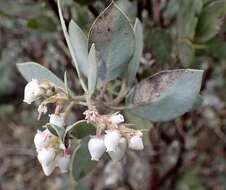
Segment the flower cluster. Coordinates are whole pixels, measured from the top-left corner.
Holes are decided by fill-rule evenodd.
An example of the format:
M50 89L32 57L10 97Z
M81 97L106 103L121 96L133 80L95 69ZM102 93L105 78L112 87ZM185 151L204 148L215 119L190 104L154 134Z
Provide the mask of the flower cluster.
M132 129L127 127L124 123L124 116L118 113L109 116L107 115L99 115L97 111L89 110L84 112L87 122L95 124L97 127L97 132L96 136L91 136L91 139L89 140L88 147L92 160L100 161L99 160L106 151L113 161L118 161L122 159L125 154L128 147L135 150L142 150L144 147L142 139L142 135L143 135L141 131Z
M37 153L37 157L42 167L44 173L47 177L53 172L56 167L60 167L59 168L62 174L68 171L70 160L71 155L68 153L67 149L59 137L54 135L47 129L43 131L38 130L34 137L34 142L36 149ZM62 95L62 90L56 87L51 83L49 81L45 81L41 82L36 79L32 79L25 87L24 94L24 102L30 104L35 101L39 99L43 99L43 103L41 103L38 107L39 119L42 114L47 113L47 104L53 102L53 100L47 101L46 100L51 97L56 96ZM49 118L49 123L58 127L65 127L65 120L63 115L58 113L54 113L49 115L50 119Z
M106 151L113 161L118 161L122 159L126 152L127 148L135 150L142 150L144 147L142 139L142 132L138 130L132 129L125 123L123 115L117 113L109 115L100 115L93 105L92 107L84 112L86 122L96 126L96 135L91 137L88 143L88 148L91 155L91 159L98 161ZM66 104L70 104L69 96L65 93L63 89L59 88L50 82L48 81L39 81L34 79L26 85L24 92L24 102L30 104L38 99L41 102L38 107L39 119L42 114L46 114L48 112L47 105L51 103L56 104L55 112L49 115L49 124L57 130L60 128L66 128L65 118L68 112L67 108L63 113L62 110ZM61 173L67 172L71 157L69 149L71 145L69 138L64 139L65 143L60 137L54 135L47 128L43 131L38 130L34 138L34 142L37 152L37 157L41 165L45 175L49 176L53 172L56 167L59 167Z

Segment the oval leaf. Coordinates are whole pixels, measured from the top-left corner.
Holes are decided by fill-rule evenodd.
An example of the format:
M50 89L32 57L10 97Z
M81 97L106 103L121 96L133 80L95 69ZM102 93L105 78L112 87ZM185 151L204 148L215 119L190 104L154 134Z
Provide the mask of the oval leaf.
M226 13L226 0L217 0L210 3L209 3L204 7L202 12L199 18L199 21L197 29L197 40L201 42L205 42L209 40L215 36L218 32L220 29L221 25L223 22L222 20Z
M63 127L59 127L55 125L49 123L44 126L54 135L57 136L61 139L62 143L64 142L65 130Z
M140 63L141 55L142 57L143 45L143 32L142 23L138 20L140 19L136 19L135 26L134 24L134 29L136 44L135 51L133 56L128 66L128 83L130 86L133 82L137 72Z
M101 81L108 81L114 79L122 74L125 70L130 60L133 55L135 46L135 38L133 30L127 18L123 12L119 8L116 4L112 2L97 18L91 28L89 36L89 43L90 45L94 43L96 47L97 56L98 60L98 76Z
M88 63L88 40L87 38L79 26L72 20L71 19L69 26L69 36L74 53L75 56L78 64L78 66L82 73L87 77L88 77L88 71L87 73Z
M85 120L80 120L82 121L79 121L70 126L69 125L66 129L65 135L67 135L75 137L79 139L81 139L87 136L91 135L95 135L96 131L96 130L95 126L91 124L86 122Z
M62 88L63 90L65 86L62 80L61 80L54 74L46 68L39 64L34 62L24 62L26 63L21 63L17 64L17 67L19 71L22 75L28 82L32 80L32 79L36 79L41 81L46 80L50 81L51 82L57 86Z
M86 69L89 71L88 76L88 87L89 95L92 95L94 93L97 81L97 66L96 53L95 46L96 45L92 44L88 57L88 61L89 67Z
M96 162L92 161L90 157L90 155L88 149L88 142L89 138L84 138L81 142L80 146L76 149L75 148L74 152L72 156L71 167L71 175L73 176L74 180L78 181L83 177L89 173L89 172L95 168L96 164Z
M147 119L153 121L166 121L174 119L179 116L187 112L192 109L195 102L199 93L201 86L203 71L201 70L194 70L188 69L186 70L182 69L179 70L164 71L154 75L147 79L141 82L137 85L132 90L127 98L127 102L133 105L133 107L129 109L130 112L142 118Z

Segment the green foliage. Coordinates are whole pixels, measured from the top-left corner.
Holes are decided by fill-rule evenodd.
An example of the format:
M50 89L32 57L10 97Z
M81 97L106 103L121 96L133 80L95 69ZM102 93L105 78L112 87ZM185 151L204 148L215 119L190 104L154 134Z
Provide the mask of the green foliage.
M172 52L173 45L171 37L167 31L160 28L147 28L148 32L146 37L145 38L146 44L146 48L150 49L154 57L157 61L158 63L162 64L166 64L170 59Z
M205 42L211 39L219 32L221 25L223 21L223 17L225 16L226 12L226 1L224 0L214 0L214 1L207 3L204 7L199 17L199 21L198 23L196 37L197 41L201 42Z
M95 44L92 44L88 57L88 62L89 66L87 70L88 70L88 87L89 95L91 96L94 92L96 87L97 79L97 66L98 68L97 62L95 46Z
M128 20L128 19L115 3L112 2L97 18L93 24L90 31L89 38L89 44L95 43L97 55L99 65L98 66L98 76L99 80L103 81L107 81L112 80L124 73L129 61L132 57L134 52L135 42L135 38L133 30Z
M26 63L21 63L17 64L17 67L18 69L22 75L28 82L32 80L32 79L36 79L41 81L46 80L48 80L54 84L64 89L65 86L62 80L61 80L54 74L46 68L42 66L41 65L34 62L24 62Z
M137 13L137 3L136 1L122 0L118 0L117 3L117 4L120 8L128 17L133 19L134 18L135 20Z
M79 68L83 74L87 77L88 77L88 69L86 68L89 68L88 61L88 39L78 25L72 20L71 21L69 25L69 33L70 41L72 45L73 49L78 65Z
M220 60L225 60L226 58L226 53L225 55L226 49L226 42L224 41L223 40L220 36L218 36L212 39L213 40L208 41L207 46L209 47L206 50L206 54L210 55L214 58Z
M65 129L63 127L59 127L55 125L48 123L43 127L45 127L54 135L60 138L62 142L63 143L64 143Z
M44 15L40 15L40 16L29 19L27 23L27 27L33 29L45 32L52 32L56 30L56 25L54 21L53 22L52 18Z
M193 60L194 56L194 49L192 43L193 40L195 36L195 33L198 22L198 15L200 14L202 10L203 4L201 0L189 0L183 1L185 0L180 0L180 2L179 7L180 7L177 18L177 40L178 44L177 45L178 55L180 59L181 63L187 66L191 64Z
M87 88L84 82L82 76L81 78L79 66L75 55L74 52L74 51L71 40L70 39L66 26L63 16L61 7L60 2L60 0L56 1L58 2L58 10L61 24L64 36L70 52L73 62L74 65L76 69L78 76L79 79L81 84L84 91L87 92Z
M133 82L137 72L140 64L140 60L142 56L144 42L143 41L143 30L141 22L140 23L139 19L136 19L135 26L134 24L134 29L136 45L134 53L132 58L129 63L128 68L128 74L127 72L128 78L128 85L131 86Z
M199 70L191 70L178 70L164 71L154 75L146 80L142 81L138 84L131 90L129 95L127 99L128 104L134 106L128 110L135 115L139 116L139 117L153 121L166 121L171 120L191 110L193 105L196 100L200 90L202 78L203 71Z
M90 135L95 135L96 131L95 125L94 127L93 125L88 123L84 120L82 120L77 122L72 125L68 126L65 132L65 135L67 135L80 139L84 138Z
M134 115L129 113L129 112L126 111L125 114L126 118L129 123L133 124L132 128L133 126L135 129L139 129L139 131L142 127L143 138L144 144L148 144L150 143L149 138L149 131L153 126L153 124L148 120L143 119Z
M72 156L71 167L71 173L74 179L74 180L78 181L86 175L92 170L95 168L97 162L91 161L90 156L88 149L88 139L90 138L83 138L80 145L76 150L75 148L74 152Z
M199 176L198 175L198 170L199 172L198 168L193 168L195 169L192 169L188 171L183 175L181 177L179 180L178 184L177 182L176 190L185 190L189 189L200 190L205 190L207 189L203 184Z

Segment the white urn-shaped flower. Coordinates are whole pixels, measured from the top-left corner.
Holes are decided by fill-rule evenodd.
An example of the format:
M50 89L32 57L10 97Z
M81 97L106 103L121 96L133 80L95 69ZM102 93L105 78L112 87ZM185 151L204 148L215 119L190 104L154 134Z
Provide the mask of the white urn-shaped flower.
M117 148L119 144L121 136L120 132L117 130L107 130L104 138L104 143L106 147L107 151L106 149L107 152L112 151L116 151Z
M144 148L142 137L141 135L135 135L131 137L129 141L129 148L133 149L134 150L143 150Z
M123 136L120 140L119 145L115 151L109 151L108 153L111 158L114 162L120 161L124 156L127 148L127 141Z
M102 156L106 150L105 143L104 145L104 140L102 136L98 137L99 136L92 136L88 143L88 149L90 153L91 157L91 160L99 161L99 160Z

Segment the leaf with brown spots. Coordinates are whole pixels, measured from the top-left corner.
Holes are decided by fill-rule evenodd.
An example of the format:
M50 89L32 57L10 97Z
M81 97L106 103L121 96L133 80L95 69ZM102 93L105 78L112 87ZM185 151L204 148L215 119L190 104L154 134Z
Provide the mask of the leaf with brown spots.
M173 70L165 71L158 73L143 81L138 84L132 89L127 98L127 103L134 105L129 111L135 115L139 116L139 117L153 121L165 121L174 119L187 112L191 110L197 99L201 86L203 71L201 70L182 69L180 70Z
M97 18L91 28L89 35L89 46L94 43L96 47L97 56L98 60L98 76L101 81L108 81L114 79L122 74L126 69L129 62L133 55L135 46L135 38L134 33L132 27L129 22L128 18L126 16L115 3L112 2Z

